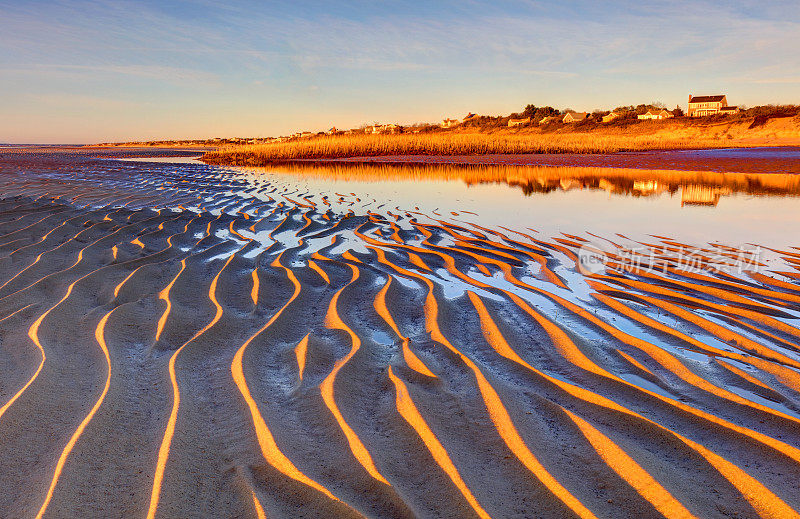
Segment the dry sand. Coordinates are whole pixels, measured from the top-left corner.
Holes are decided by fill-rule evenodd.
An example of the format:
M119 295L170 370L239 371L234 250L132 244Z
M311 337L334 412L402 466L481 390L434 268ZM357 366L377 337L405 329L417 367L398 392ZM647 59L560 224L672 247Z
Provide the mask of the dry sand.
M719 245L696 249L662 236L642 245L660 270L628 270L621 264L626 241L611 247L608 266L594 275L580 272L577 255L588 236L541 240L530 230L486 229L410 213L338 215L300 193L279 193L266 181L250 189L254 199L232 194L236 176L178 178L150 184L128 173L109 173L108 182L80 183L79 166L54 166L49 176L4 175L0 215L0 517L515 517L794 517L800 508L800 326L800 250L777 251L788 265L784 273L729 275L714 268L742 253ZM686 272L674 259L675 251L700 258L700 273ZM167 200L171 208L199 204L199 211L150 209Z

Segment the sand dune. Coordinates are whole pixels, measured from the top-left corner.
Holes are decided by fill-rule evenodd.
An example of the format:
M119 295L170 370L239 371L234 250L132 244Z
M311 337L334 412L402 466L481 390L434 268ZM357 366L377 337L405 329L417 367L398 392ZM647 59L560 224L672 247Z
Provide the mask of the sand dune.
M156 177L113 164L100 182L82 182L78 165L34 176L17 172L3 177L0 204L0 497L0 517L797 517L800 513L800 284L800 249L772 250L781 261L755 272L749 252L718 243L697 247L662 235L641 243L626 238L565 235L548 239L529 229L491 228L408 210L359 211L358 194L336 193L339 199L354 202L350 215L331 211L328 199L262 181L245 182L234 172L203 167ZM581 260L602 243L603 267L587 270ZM748 272L727 268L748 259Z

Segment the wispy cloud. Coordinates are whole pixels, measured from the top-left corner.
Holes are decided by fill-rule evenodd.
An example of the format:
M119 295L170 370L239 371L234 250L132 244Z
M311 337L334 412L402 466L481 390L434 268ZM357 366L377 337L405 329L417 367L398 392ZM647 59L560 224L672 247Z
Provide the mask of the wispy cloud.
M46 105L52 108L89 109L96 110L125 110L133 108L143 108L147 107L148 103L131 101L118 98L112 98L97 96L76 94L60 93L50 93L48 94L28 94L24 97L31 102Z
M766 78L754 81L755 83L762 84L800 84L800 76L795 77L787 78Z
M772 78L768 77L756 78L742 78L738 80L742 82L758 84L800 84L800 76L796 76L794 77L782 77Z
M219 74L209 71L166 66L150 65L78 65L56 64L39 64L31 66L32 69L44 72L57 71L122 75L161 80L171 82L191 82L202 81L207 82L219 80Z
M59 3L44 12L42 4L11 4L0 8L3 45L14 48L30 63L84 64L94 55L99 71L144 76L174 70L178 79L206 70L206 81L235 67L249 72L293 65L303 73L332 68L385 72L464 70L513 71L538 70L553 74L575 74L577 69L623 72L634 69L688 67L695 65L723 67L744 60L789 60L800 44L800 18L786 15L790 2L769 2L753 15L748 13L749 1L722 3L706 0L659 2L610 1L600 8L589 2L567 1L553 5L519 1L462 4L458 9L451 2L431 3L421 17L413 7L397 11L359 4L344 4L342 9L321 9L319 4L300 1L292 4L293 9L269 9L247 2L222 2L215 11L188 10L184 20L177 6L170 10L135 3L97 0Z

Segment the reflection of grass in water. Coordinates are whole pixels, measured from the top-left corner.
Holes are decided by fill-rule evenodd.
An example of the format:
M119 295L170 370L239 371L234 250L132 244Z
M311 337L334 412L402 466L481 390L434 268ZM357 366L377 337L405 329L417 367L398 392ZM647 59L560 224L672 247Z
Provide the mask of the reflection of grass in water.
M224 147L217 151L207 153L204 158L207 162L219 164L248 165L265 165L271 162L294 159L400 155L446 155L552 153L608 153L622 151L639 151L684 148L717 147L721 145L719 139L662 134L614 135L591 133L545 134L449 133L380 135L342 135L308 138L276 143Z
M359 163L347 164L292 163L279 166L247 168L255 173L288 174L342 181L372 182L430 180L462 181L467 184L500 183L519 187L527 194L584 188L597 189L636 196L646 196L666 192L675 193L679 188L696 187L721 189L727 193L741 193L753 195L800 196L800 175L786 174L765 174L721 173L701 171L684 171L586 167L465 165L438 164L426 165L363 164Z

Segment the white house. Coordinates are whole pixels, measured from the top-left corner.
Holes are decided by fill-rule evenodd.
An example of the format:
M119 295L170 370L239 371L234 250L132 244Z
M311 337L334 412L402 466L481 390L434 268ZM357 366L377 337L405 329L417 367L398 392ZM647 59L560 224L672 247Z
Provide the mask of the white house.
M738 112L738 106L729 106L727 100L726 95L698 96L692 96L690 93L688 103L687 116L692 117L699 117L720 114L729 114Z
M637 118L641 120L659 120L663 119L672 118L673 114L665 109L650 109L644 114L638 115Z
M565 123L572 123L582 121L588 118L589 114L586 112L569 112L563 117L562 121Z
M367 133L378 134L395 133L399 130L399 126L395 124L379 124L368 127L366 130Z
M509 119L508 123L508 127L513 127L522 125L530 123L531 119L530 117L526 117L528 118L513 119Z

